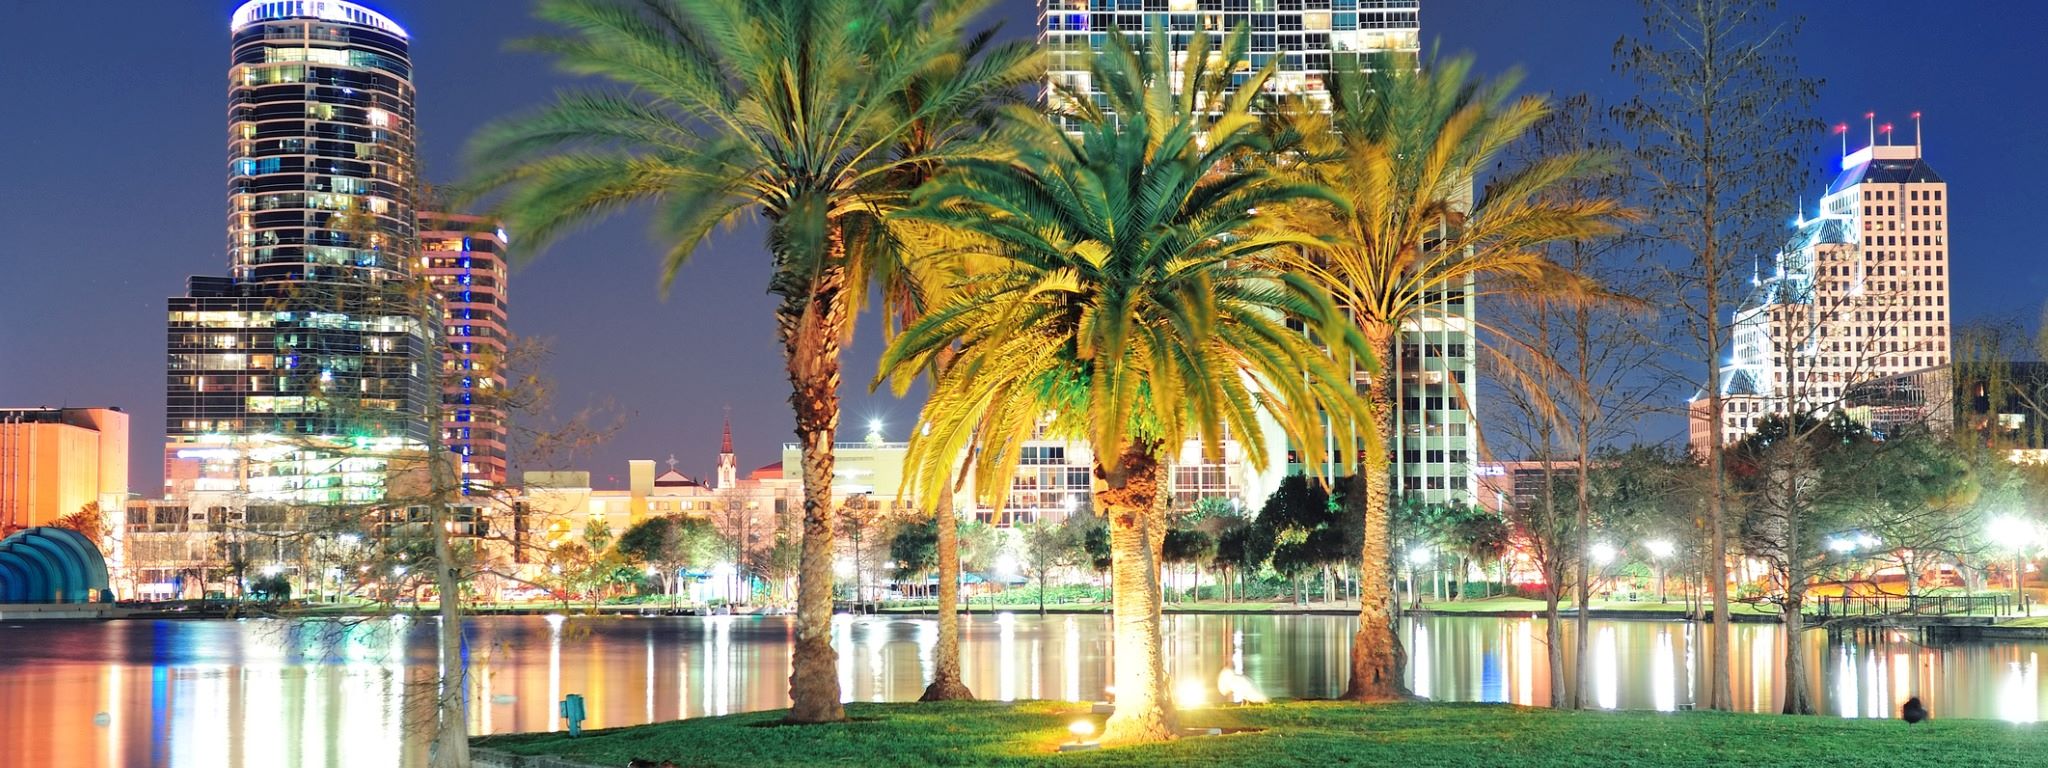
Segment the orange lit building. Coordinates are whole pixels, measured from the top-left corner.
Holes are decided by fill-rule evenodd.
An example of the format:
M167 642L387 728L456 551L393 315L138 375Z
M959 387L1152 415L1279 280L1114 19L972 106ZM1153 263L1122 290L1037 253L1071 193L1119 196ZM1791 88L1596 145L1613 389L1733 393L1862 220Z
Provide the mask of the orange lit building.
M0 410L0 530L43 525L97 502L106 515L122 510L128 491L128 415L116 408L26 408Z

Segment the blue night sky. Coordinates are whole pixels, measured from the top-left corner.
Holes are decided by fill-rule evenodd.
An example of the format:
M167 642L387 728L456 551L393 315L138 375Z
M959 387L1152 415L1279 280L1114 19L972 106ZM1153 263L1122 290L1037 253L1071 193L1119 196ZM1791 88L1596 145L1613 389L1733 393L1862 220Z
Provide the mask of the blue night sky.
M10 0L0 39L0 330L0 406L113 405L132 413L133 490L150 495L159 487L163 407L165 302L193 274L224 274L227 18L235 3L224 0L88 3L65 0ZM630 422L606 444L575 462L599 480L624 474L625 458L677 456L685 473L707 473L714 465L720 417L729 405L743 468L777 461L790 427L759 231L750 227L719 235L700 251L665 301L655 287L660 253L643 216L621 215L567 238L514 274L510 291L513 330L551 339L558 411L610 401ZM1903 125L1911 111L1924 111L1930 163L1952 184L1953 302L1959 319L2034 316L2048 291L2048 273L2026 223L2048 209L2048 189L2035 174L2048 169L2048 65L2037 53L2039 30L2048 29L2048 3L1790 2L1793 9L1837 14L1809 18L1800 43L1802 68L1825 81L1817 118L1858 123L1866 110ZM461 175L464 142L486 120L544 102L570 82L539 56L506 51L506 41L544 31L516 0L369 0L413 34L424 176L445 182ZM1485 72L1522 66L1528 90L1621 97L1624 85L1611 71L1611 45L1641 27L1635 3L1618 0L1424 0L1423 37L1448 52L1474 52ZM864 391L880 346L870 331L848 351L845 419L850 434L879 417L894 438L915 415L916 403ZM1008 34L1029 35L1035 2L1007 0L1001 9ZM1817 135L1811 188L1824 184L1835 140ZM1676 419L1646 425L1645 440L1683 438Z

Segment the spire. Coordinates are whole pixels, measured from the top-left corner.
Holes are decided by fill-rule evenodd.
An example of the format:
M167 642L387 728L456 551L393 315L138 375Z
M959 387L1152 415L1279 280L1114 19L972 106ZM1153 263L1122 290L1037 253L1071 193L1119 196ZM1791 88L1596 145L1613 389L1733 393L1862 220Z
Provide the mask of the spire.
M729 407L724 419L723 432L721 446L721 454L733 454L732 436L731 433Z

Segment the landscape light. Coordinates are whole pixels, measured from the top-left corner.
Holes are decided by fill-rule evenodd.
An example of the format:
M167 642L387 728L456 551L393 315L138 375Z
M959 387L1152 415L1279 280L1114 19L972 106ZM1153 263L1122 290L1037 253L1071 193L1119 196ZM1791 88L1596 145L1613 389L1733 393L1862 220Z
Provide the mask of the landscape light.
M1431 554L1427 548L1416 548L1409 553L1408 558L1412 564L1420 565L1429 562L1431 558Z
M1068 730L1073 737L1072 741L1060 745L1058 749L1062 752L1070 751L1089 750L1097 748L1099 744L1089 739L1096 733L1096 728L1092 721L1081 719L1071 723Z
M1675 546L1671 541L1659 539L1646 542L1644 546L1654 558L1663 559L1671 557L1675 552Z

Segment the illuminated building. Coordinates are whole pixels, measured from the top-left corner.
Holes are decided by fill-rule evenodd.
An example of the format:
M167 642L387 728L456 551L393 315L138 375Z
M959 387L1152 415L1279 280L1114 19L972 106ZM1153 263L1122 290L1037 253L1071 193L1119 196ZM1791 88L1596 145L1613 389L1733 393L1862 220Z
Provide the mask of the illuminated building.
M1240 24L1249 28L1249 64L1255 70L1278 60L1279 69L1267 87L1277 93L1297 93L1323 104L1324 80L1336 58L1379 52L1416 53L1420 48L1420 0L1040 0L1039 41L1048 58L1048 81L1077 93L1100 94L1087 71L1087 56L1112 30L1135 36L1164 25L1175 50L1186 50L1197 30L1209 32L1213 44ZM1472 502L1476 486L1474 413L1476 409L1473 285L1469 282L1435 296L1420 317L1404 324L1393 364L1397 403L1390 456L1393 493L1428 503ZM1276 486L1282 473L1305 471L1295 450L1276 455L1284 441L1275 441L1268 473L1238 487L1256 505ZM1242 71L1232 76L1240 84L1250 73Z
M507 351L506 234L496 223L477 216L436 212L419 213L422 269L442 298L444 348L442 359L442 444L461 457L461 471L466 490L505 485L508 467L506 416L491 395L506 384L501 368Z
M128 493L128 415L117 408L0 408L0 534L22 528L46 525L63 516L73 514L91 504L97 504L109 521L125 501Z
M1852 406L1844 400L1853 390L1876 397L1872 384L1919 371L1945 368L1951 362L1948 275L1947 184L1923 158L1916 112L1913 144L1892 143L1892 127L1871 125L1867 147L1847 153L1846 125L1836 127L1845 137L1839 172L1820 197L1817 210L1800 212L1788 242L1754 275L1751 296L1733 313L1732 348L1717 385L1723 396L1723 418L1717 430L1711 425L1705 396L1695 398L1691 411L1691 442L1702 451L1710 439L1737 442L1767 416L1795 413L1817 415Z
M1214 42L1241 25L1249 28L1249 62L1254 71L1277 59L1280 68L1268 87L1280 92L1320 95L1335 56L1383 51L1416 52L1420 47L1419 0L1120 0L1040 0L1039 41L1048 58L1048 80L1080 93L1101 93L1089 79L1087 57L1111 30L1137 36L1163 25L1175 50L1186 50L1195 32L1206 31ZM1234 84L1242 84L1250 73L1234 74Z
M283 504L347 504L381 498L390 456L424 451L434 436L428 415L436 399L428 377L436 336L424 298L411 289L415 261L414 95L407 32L375 11L341 0L259 0L243 4L230 18L231 58L228 74L228 277L191 277L186 295L168 301L166 491L175 496L204 493Z

